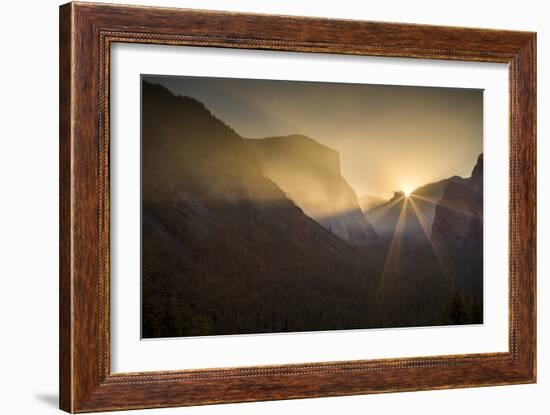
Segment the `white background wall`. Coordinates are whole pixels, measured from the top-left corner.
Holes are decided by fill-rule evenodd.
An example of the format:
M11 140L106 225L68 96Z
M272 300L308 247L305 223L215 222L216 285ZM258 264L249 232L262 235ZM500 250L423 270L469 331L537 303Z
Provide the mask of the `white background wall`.
M0 383L1 390L0 412L8 414L45 414L57 412L57 388L58 222L58 1L50 0L7 1L2 4L0 86L0 182L1 186L0 215ZM317 16L538 31L538 127L539 147L538 170L539 192L538 242L539 382L535 385L529 385L301 400L170 409L142 412L162 414L209 414L352 413L399 413L446 414L483 413L514 414L521 413L546 414L550 406L550 344L548 339L550 315L548 296L549 284L544 277L550 270L546 253L550 250L549 222L550 198L544 183L550 179L550 146L547 140L549 124L543 115L548 113L549 87L542 72L550 62L550 15L543 1L479 1L463 0L456 2L405 0L378 2L302 0L261 0L145 1L133 0L134 4L163 5L238 11Z

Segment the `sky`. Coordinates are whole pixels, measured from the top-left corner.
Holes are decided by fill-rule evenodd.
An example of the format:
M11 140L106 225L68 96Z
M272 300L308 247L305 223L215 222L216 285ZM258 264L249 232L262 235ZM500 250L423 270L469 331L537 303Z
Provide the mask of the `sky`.
M483 147L483 90L474 89L421 87L270 80L161 76L147 75L146 79L164 86L177 95L190 96L204 103L211 112L245 138L258 138L299 134L305 135L339 152L342 174L360 197L368 195L390 198L394 191L412 191L417 187L455 175L468 178Z

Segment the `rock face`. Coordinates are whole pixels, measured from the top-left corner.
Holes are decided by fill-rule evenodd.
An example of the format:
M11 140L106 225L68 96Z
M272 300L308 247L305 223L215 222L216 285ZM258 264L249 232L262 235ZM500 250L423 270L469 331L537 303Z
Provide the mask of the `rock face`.
M396 191L390 200L387 200L383 203L375 205L364 211L364 214L366 218L380 237L388 240L392 238L395 232L398 220L405 201L405 197L404 192Z
M451 249L460 249L481 243L483 238L483 155L480 155L469 179L449 182L446 186L440 202L437 204L432 229L432 240Z
M355 192L341 175L339 155L336 151L317 142L309 137L298 135L281 137L272 137L248 141L257 156L263 174L275 182L305 213L331 232L344 240L353 244L368 244L378 240L378 236L363 214Z
M450 277L454 293L451 303L452 318L456 321L467 321L482 322L483 272L483 154L478 159L470 178L460 182L449 182L440 201L437 205L432 228L432 243L439 249L442 259Z
M459 184L464 182L466 180L458 176L454 176L449 178L422 186L414 190L411 195L413 197L418 209L422 212L430 230L431 229L435 215L436 207L449 183L455 183Z

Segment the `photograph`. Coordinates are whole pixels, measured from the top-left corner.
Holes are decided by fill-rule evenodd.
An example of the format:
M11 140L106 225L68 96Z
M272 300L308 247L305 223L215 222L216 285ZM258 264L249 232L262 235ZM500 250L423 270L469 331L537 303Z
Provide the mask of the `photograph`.
M550 27L546 2L461 2L444 7L437 0L380 2L291 0L236 1L204 0L96 0L74 1L34 0L3 2L2 106L0 166L4 199L0 205L2 353L3 392L0 413L11 415L104 414L163 415L477 415L550 414L550 300L550 255L550 123L548 115L550 96Z
M141 334L143 339L201 336L325 331L483 324L483 89L175 76L141 74Z

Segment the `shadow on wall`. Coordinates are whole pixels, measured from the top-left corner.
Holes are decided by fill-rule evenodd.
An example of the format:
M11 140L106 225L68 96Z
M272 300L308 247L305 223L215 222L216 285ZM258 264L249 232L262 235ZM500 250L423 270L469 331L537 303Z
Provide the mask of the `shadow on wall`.
M34 395L37 400L42 402L49 407L59 408L59 397L57 393L38 393Z

